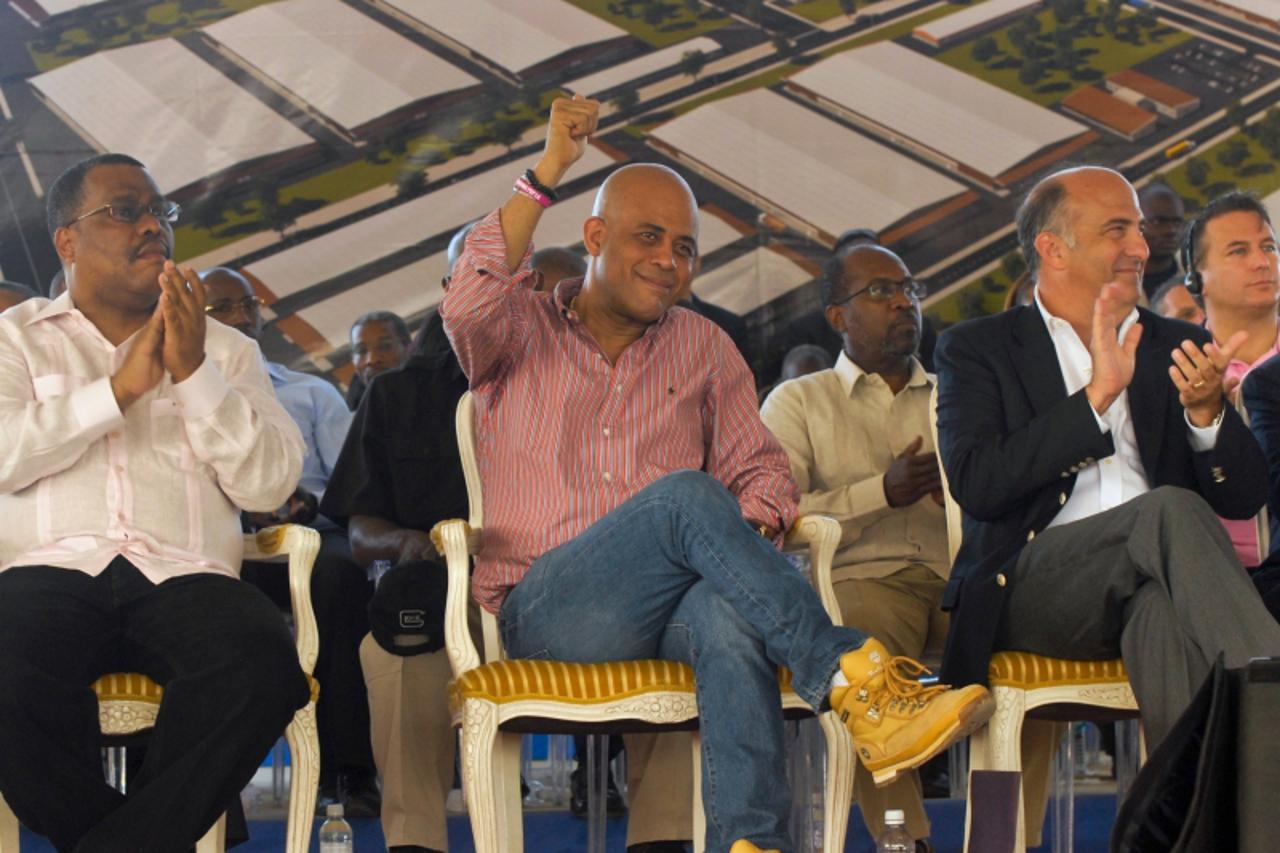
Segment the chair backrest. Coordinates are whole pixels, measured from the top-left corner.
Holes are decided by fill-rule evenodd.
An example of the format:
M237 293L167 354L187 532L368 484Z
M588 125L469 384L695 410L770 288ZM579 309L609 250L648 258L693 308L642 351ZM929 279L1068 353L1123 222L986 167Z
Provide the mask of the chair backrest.
M482 486L478 468L474 432L475 404L473 394L468 390L460 399L457 407L455 420L458 446L467 489L469 506L469 525L474 535L482 536L483 526ZM501 643L497 620L493 613L480 608L483 640L483 661L490 662L506 658Z
M929 422L932 439L938 458L945 509L945 514L948 542L949 562L953 565L962 540L962 511L950 492L946 471L942 464L937 425L938 386L935 381L931 394L929 405Z

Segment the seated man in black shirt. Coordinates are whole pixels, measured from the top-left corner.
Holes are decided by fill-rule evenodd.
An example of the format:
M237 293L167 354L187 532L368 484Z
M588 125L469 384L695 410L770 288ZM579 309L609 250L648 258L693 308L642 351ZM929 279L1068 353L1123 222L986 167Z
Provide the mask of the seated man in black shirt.
M414 572L435 573L443 590L445 569L427 534L438 520L467 516L468 504L454 426L456 404L468 386L436 315L423 334L423 347L400 368L375 377L357 411L322 502L322 512L347 526L354 556L364 566L376 560L390 560L398 577L411 580ZM382 827L391 851L446 850L445 801L452 782L456 740L450 723L445 688L452 674L444 649L426 651L413 635L382 637L385 646L371 634L361 643L360 656L369 697L374 757L383 782Z

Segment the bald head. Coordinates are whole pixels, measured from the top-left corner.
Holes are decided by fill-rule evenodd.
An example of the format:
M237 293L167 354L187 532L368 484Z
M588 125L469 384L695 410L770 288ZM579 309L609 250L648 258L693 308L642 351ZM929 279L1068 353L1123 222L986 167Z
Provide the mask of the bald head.
M584 246L591 257L582 293L590 306L602 309L602 315L612 315L614 323L639 329L655 322L686 292L694 272L697 255L698 216L695 196L684 179L668 167L652 164L632 164L614 171L599 189L591 217L584 223Z
M1045 178L1033 188L1018 212L1018 236L1032 273L1049 308L1062 317L1087 329L1094 301L1109 282L1119 289L1114 292L1125 303L1135 304L1141 295L1140 286L1144 267L1150 252L1141 230L1143 216L1133 187L1119 172L1099 167L1082 167L1065 170Z
M683 196L691 208L696 211L696 198L687 183L677 172L661 164L639 163L624 166L611 173L598 190L593 207L592 216L606 218L611 211L617 211L620 206L645 205L647 200L668 195ZM696 229L696 212L694 219Z
M205 303L208 316L233 327L247 336L256 340L261 332L261 317L258 301L251 284L240 272L224 267L216 267L201 273L201 280L205 289Z

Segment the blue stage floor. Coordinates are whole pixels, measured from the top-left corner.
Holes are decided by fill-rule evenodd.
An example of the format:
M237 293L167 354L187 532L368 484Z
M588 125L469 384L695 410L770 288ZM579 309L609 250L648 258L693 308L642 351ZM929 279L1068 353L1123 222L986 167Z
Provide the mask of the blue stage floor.
M561 811L527 812L525 819L525 850L529 853L577 853L586 849L586 824ZM1075 853L1102 853L1107 850L1110 829L1115 816L1115 799L1113 795L1094 794L1076 796ZM960 853L963 841L964 802L960 800L927 800L926 805L934 830L933 839L937 853ZM278 853L284 848L284 823L277 821L250 821L251 841L234 849L242 853ZM379 823L375 820L352 820L357 853L379 853L386 850ZM449 817L450 853L474 853L469 827L465 816ZM874 853L874 845L855 810L846 847L847 853ZM625 820L610 821L608 832L608 853L624 853ZM22 836L22 853L53 853L52 845L24 830ZM1045 840L1050 838L1051 827L1046 825ZM319 848L313 839L311 851ZM1047 844L1038 850L1049 850Z

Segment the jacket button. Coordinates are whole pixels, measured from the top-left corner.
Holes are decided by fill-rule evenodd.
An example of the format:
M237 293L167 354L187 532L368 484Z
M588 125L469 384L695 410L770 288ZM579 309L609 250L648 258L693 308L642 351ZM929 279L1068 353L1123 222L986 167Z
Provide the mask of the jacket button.
M1060 506L1064 506L1067 501L1068 497L1066 492L1061 492L1059 498Z
M998 573L995 579L998 586L1003 587L1007 585L1007 580L1006 576L1002 573Z
M1034 530L1028 531L1027 540L1028 542L1032 541L1035 537L1036 534Z

